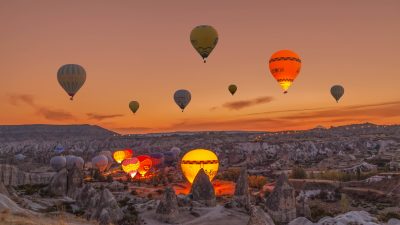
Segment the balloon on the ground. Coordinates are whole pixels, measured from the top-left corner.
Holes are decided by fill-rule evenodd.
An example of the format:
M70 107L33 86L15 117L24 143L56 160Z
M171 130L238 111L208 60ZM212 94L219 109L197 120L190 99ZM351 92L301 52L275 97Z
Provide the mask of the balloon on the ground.
M125 150L117 150L113 152L113 159L119 164L126 158L126 154Z
M66 159L66 168L69 170L71 170L74 166L78 168L79 169L83 169L84 163L84 161L82 157L80 157L72 155L69 155L65 157Z
M178 157L180 155L181 151L181 149L177 147L173 147L169 150L175 154L175 157Z
M184 110L191 100L191 94L188 90L180 89L181 90L177 90L174 94L174 100L177 105L181 108L182 112L184 111Z
M105 155L99 155L92 158L92 165L93 167L98 169L100 172L104 172L107 168L108 164L109 164L108 159Z
M132 158L133 156L133 150L131 149L126 149L124 150L125 154L125 158L127 159L128 158Z
M60 144L59 144L54 148L54 152L58 154L62 153L64 151L64 147Z
M27 157L25 155L20 153L21 154L18 154L14 156L16 160L21 161L25 159Z
M86 81L86 72L82 66L75 64L66 64L59 68L58 72L57 73L57 77L58 81L61 86L67 93L70 97L70 100L73 100L73 98Z
M59 171L64 168L66 167L66 158L63 156L56 156L52 157L50 161L50 165L55 171Z
M163 167L164 163L164 155L161 153L152 153L148 155L151 157L152 162L152 166L158 169L162 167Z
M217 44L218 42L218 34L216 30L212 26L208 25L201 25L196 27L191 31L190 38L191 43L195 49L200 55L203 59L205 63L208 56L209 56Z
M135 101L131 101L129 104L129 107L134 114L136 113L139 108L139 102Z
M333 86L332 86L330 90L331 94L334 98L336 101L337 103L343 95L344 94L344 90L343 86L339 85L335 85Z
M106 170L107 170L112 167L113 161L112 152L107 150L104 150L100 152L99 155L103 155L107 157L108 160L108 164Z
M273 76L277 81L284 91L285 94L300 72L301 66L301 59L297 54L292 51L288 50L281 50L274 53L271 57L269 61L269 67L270 71Z
M131 158L123 160L121 164L122 166L123 171L131 176L132 179L135 176L140 165L140 164L139 160L135 157L133 158Z
M142 177L151 169L152 165L152 161L150 156L146 155L141 155L137 157L140 163L140 165L138 169L138 172Z
M237 90L237 86L233 84L232 84L230 85L229 85L228 89L231 94L234 95L235 94Z
M184 155L181 161L181 167L184 175L189 182L192 183L200 169L203 168L205 172L209 177L211 182L218 172L219 165L219 161L217 155L213 152L209 150L203 149L196 149L188 152Z

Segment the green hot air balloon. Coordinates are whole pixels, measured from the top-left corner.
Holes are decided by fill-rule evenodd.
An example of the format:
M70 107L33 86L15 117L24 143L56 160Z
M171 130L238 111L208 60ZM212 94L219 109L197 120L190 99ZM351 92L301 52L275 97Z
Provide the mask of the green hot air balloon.
M177 90L174 94L174 100L177 105L181 108L182 112L184 111L184 110L191 100L191 95L189 91L188 90L180 89L181 90Z
M229 85L228 89L231 94L234 95L237 90L237 86L233 84Z
M341 97L343 96L344 92L344 88L340 85L336 85L332 86L330 91L332 96L334 97L337 102L338 102Z
M81 66L76 64L68 64L61 66L57 73L57 78L59 83L62 87L67 93L70 97L70 100L73 100L73 98L86 81L86 73L85 69Z
M136 113L139 108L139 103L136 101L132 101L129 103L129 107L134 114Z

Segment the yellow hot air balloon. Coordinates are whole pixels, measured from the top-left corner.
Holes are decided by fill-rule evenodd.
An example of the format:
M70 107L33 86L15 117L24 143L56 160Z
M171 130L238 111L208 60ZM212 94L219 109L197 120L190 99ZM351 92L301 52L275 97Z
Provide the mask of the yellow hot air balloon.
M133 178L135 176L140 165L140 163L138 159L134 157L135 158L132 158L126 159L122 161L122 167L123 171L130 175Z
M67 93L70 97L70 100L73 100L73 98L86 81L86 72L82 66L75 64L67 64L60 67L60 68L57 73L57 78L59 83L62 87Z
M297 54L292 51L288 50L280 50L272 55L269 61L269 65L270 71L273 76L278 82L284 91L286 94L288 89L292 84L294 80L295 80L299 73L301 68L301 62L300 58Z
M118 163L120 164L126 157L126 152L123 150L116 150L118 151L114 151L113 156L114 160Z
M229 85L228 89L231 94L234 95L237 90L237 86L233 84Z
M181 168L184 175L189 182L192 183L200 169L203 168L205 172L209 177L210 181L215 177L218 171L219 165L219 161L217 155L213 152L209 150L203 149L196 149L188 152L184 155L181 161Z
M136 101L132 101L129 103L129 107L134 114L136 113L139 108L139 103Z
M193 46L196 50L201 56L203 59L206 63L206 59L210 54L217 44L218 42L218 34L216 30L212 26L208 25L202 25L195 27L191 32L190 36L190 40Z

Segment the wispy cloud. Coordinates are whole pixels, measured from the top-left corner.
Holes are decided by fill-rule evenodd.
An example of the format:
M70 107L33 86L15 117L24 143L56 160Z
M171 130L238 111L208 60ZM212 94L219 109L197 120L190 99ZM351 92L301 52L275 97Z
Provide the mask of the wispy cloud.
M38 105L35 103L35 99L34 96L26 94L13 94L8 96L8 102L12 105L17 106L22 105L26 105L32 107L35 111L36 114L45 118L49 120L59 121L72 120L77 119L70 113L62 110L54 109L43 106Z
M85 114L87 115L89 119L98 120L96 121L101 121L107 119L122 117L124 115L122 114L104 114L90 113Z
M222 106L231 110L241 110L241 109L257 105L262 104L268 103L274 100L274 98L270 96L266 96L262 97L259 97L254 99L237 101L229 102L223 104Z

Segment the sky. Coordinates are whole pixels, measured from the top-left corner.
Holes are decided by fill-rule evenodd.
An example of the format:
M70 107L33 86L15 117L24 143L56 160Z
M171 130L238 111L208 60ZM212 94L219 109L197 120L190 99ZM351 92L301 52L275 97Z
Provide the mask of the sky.
M278 1L256 0L252 1L216 0L193 1L181 0L159 1L111 0L0 0L0 124L95 124L120 133L139 133L212 130L240 130L263 131L309 129L318 125L331 126L369 122L381 124L400 124L400 119L400 54L400 1L396 0ZM269 73L268 60L273 53L282 49L292 49L302 58L302 70L287 94L283 94L278 84ZM218 32L220 41L205 64L190 44L189 35L194 26L203 24L212 25ZM72 102L58 83L56 75L59 67L71 63L82 64L88 75L84 85ZM173 101L173 95L176 89L186 89L191 91L193 98L183 113ZM344 85L345 93L338 104L330 95L330 87L336 84ZM127 106L131 100L140 101L140 108L134 116ZM231 96L227 88L232 82L238 86L236 94Z

